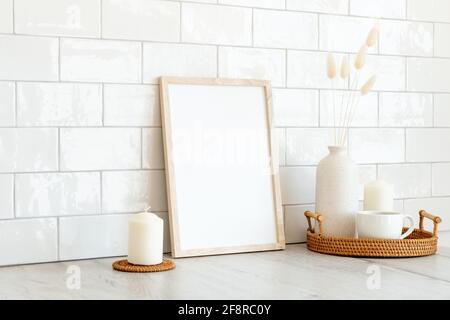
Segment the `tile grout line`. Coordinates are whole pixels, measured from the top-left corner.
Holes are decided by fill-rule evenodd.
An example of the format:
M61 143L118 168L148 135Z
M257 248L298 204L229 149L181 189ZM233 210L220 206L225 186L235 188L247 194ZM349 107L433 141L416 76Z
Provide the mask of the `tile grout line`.
M42 129L86 129L86 130L93 129L121 129L125 130L142 129L161 129L161 126L136 126L129 125L131 126L2 126L1 129L33 129L37 130ZM354 129L376 130L379 129L390 130L394 131L395 130L406 129L415 131L420 130L438 131L440 130L449 131L450 127L444 126L418 126L414 127L402 126L366 126L354 125L349 128ZM286 125L278 125L274 127L277 128L302 129L318 129L331 129L334 127L331 125L323 125L319 127L314 125L308 126L304 125L300 126Z
M320 33L321 35L320 28L320 16L321 18L320 14L317 14L317 50L320 50Z
M61 81L61 39L60 37L56 38L58 39L58 81L56 82L60 83Z
M15 5L15 0L11 0L12 2L12 33L15 34L16 34L15 29L15 8L16 10Z
M431 183L430 187L431 191L430 189L431 195L429 196L433 196L434 194L433 179L433 165L434 164L430 163L430 185Z
M219 57L219 53L220 49L218 44L216 47L216 77L219 77L219 69L220 71L219 64L220 64Z
M405 4L405 18L403 18L407 21L409 21L408 16L408 8L409 10L408 5L409 0L404 0Z
M435 103L435 94L431 94L432 106L432 126L435 127L436 127L435 110L436 110Z
M100 186L99 190L100 194L99 205L100 211L100 215L102 215L104 214L103 209L103 171L99 171L99 180Z
M352 14L349 13L349 9L347 9L345 13L335 12L313 11L315 10L306 11L308 10L297 10L285 8L281 8L256 6L239 5L235 4L219 3L201 3L193 1L188 1L184 0L183 3L201 6L208 7L229 7L239 9L253 9L269 11L284 12L289 12L311 14L320 14L328 16L337 16L345 18L368 19L378 19L384 21L396 21L403 22L406 20L410 22L417 23L432 23L436 22L446 24L450 24L450 20L448 21L435 21L416 19L410 19L402 17L385 17L364 15ZM179 3L180 0L165 0L167 1Z
M174 45L210 46L210 47L218 45L226 47L239 49L242 48L254 48L268 50L288 50L297 52L326 53L330 51L328 50L314 47L309 48L305 47L301 48L293 47L280 47L258 46L252 46L252 44L209 43L205 42L197 42L183 41L179 42L155 40L137 39L107 38L97 38L76 36L60 35L36 35L23 33L21 34L16 33L13 35L9 33L0 33L0 35L9 36L20 36L32 38L45 38L67 40L65 39L88 40L103 42L111 41L127 43L133 44L146 43ZM367 54L369 56L394 57L401 58L418 58L416 59L450 60L450 56L433 56L433 54L428 55L400 54L379 52L375 52ZM336 54L357 54L357 50L341 51L332 50ZM19 80L23 82L27 80ZM74 81L77 82L84 82L82 81ZM83 81L90 83L89 81Z
M57 164L58 164L57 167L59 173L61 170L61 132L60 134L61 128L58 127L57 130L57 149L58 147L57 154L58 159Z
M140 56L141 54L140 69L140 77L141 83L139 84L144 84L144 42L140 42L141 49Z
M101 94L101 114L101 127L99 128L105 128L105 85L103 82L100 86ZM79 128L78 125L77 128Z
M99 13L99 38L102 39L103 37L103 0L98 0L100 1L99 4L100 8Z
M0 83L6 83L15 81L19 83L41 84L41 83L58 85L56 84L64 84L95 85L99 85L103 84L108 85L133 86L137 86L142 85L140 82L111 82L93 81L91 82L87 81L65 80L61 81L39 80L23 80L25 79L17 80L8 80L0 79ZM413 90L408 90L382 89L378 89L371 92L390 93L400 94L405 93L428 94L450 94L450 91L435 91ZM318 86L314 87L298 86L288 86L272 85L272 88L277 89L281 89L313 91L322 90L330 91L333 89L330 87L322 87ZM143 85L148 86L159 87L159 84L155 82L156 83L144 83ZM336 88L333 90L340 91L348 91L348 88ZM273 49L282 52L287 49ZM220 47L225 47L220 45L214 45Z
M18 85L17 81L14 81L14 128L17 128L18 126ZM4 128L3 126L2 128Z
M435 39L436 41L435 34L435 23L433 23L432 26L432 37L433 53L433 57L436 57L436 47L435 43L436 45Z
M377 92L377 128L380 128L381 123L380 122L380 94L381 93Z
M321 122L321 117L322 105L322 101L321 94L322 90L320 88L318 91L318 113L317 118L318 124L318 128L323 128Z
M143 141L143 128L141 128L140 131L140 169L143 169L143 146L144 148Z
M254 27L254 8L251 8L251 46L252 48L255 47L254 42L255 44Z
M408 163L407 158L407 132L406 128L403 129L404 139L404 162L407 163Z
M288 83L288 71L289 73L288 67L288 63L289 59L288 55L288 51L286 48L285 53L285 75L284 79L285 83L285 87L284 90L287 87Z
M139 168L128 168L126 169L89 169L67 170L59 170L39 171L28 171L0 172L0 174L6 174L4 175L11 174L25 175L52 174L56 174L60 173L61 174L92 173L105 172L105 173L112 172L135 172L140 171L144 172L149 171L149 172L158 171L164 171L164 168L147 168L143 169ZM441 162L444 163L450 163L450 162Z
M92 218L110 216L121 216L139 213L143 210L129 210L131 211L109 212L104 212L81 214L76 214L54 215L28 216L25 216L13 218L0 219L0 222L5 222L26 221L42 219L55 219L78 218ZM152 212L159 214L165 214L169 212L166 210L153 210L152 208Z
M57 259L58 261L62 260L60 258L61 245L60 247L60 232L61 234L60 227L60 217L56 217L56 224L57 231L56 229L57 237Z
M178 37L179 39L178 44L181 43L182 43L182 17L183 7L183 3L179 2L179 37Z
M14 173L12 174L13 182L13 219L16 219L17 215L17 211L16 196L17 191L16 190L16 174Z

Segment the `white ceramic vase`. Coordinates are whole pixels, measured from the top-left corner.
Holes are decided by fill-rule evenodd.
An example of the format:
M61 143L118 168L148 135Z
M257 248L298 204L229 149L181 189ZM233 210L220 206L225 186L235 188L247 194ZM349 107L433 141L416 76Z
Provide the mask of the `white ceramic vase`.
M321 160L317 168L316 179L316 204L315 211L324 217L323 226L324 235L340 237L355 237L355 224L356 214L358 210L358 168L348 156L346 147L330 146L328 155Z

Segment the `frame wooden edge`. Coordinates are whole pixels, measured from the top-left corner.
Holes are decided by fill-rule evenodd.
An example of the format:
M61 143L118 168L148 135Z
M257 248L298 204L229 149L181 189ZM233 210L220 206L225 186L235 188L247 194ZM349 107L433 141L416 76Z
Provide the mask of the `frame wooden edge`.
M177 234L178 224L177 217L173 213L172 203L176 203L175 194L172 194L170 186L172 178L172 166L169 160L169 154L171 153L171 149L168 144L172 145L166 133L166 129L170 128L170 116L167 109L168 105L168 79L165 77L160 77L159 85L160 84L159 92L160 90L160 105L161 121L162 131L163 145L165 168L166 191L168 206L168 215L170 235L171 245L171 255L175 258L175 253L180 250Z
M273 122L272 94L270 81L257 79L239 79L223 78L189 77L161 76L159 80L160 88L161 122L162 128L166 183L166 189L168 205L168 213L171 243L171 257L176 258L212 255L253 252L259 251L282 250L286 248L284 229L284 224L279 176L278 157L278 151L274 150L275 142ZM173 183L172 176L173 169L168 156L171 152L171 142L166 133L166 129L170 128L170 116L167 109L169 101L168 94L168 84L175 84L198 85L219 85L242 86L256 86L264 88L266 112L268 128L269 147L272 179L274 191L274 198L277 238L275 243L267 244L250 245L202 249L182 250L180 246L176 231L178 231L178 221L176 216L173 212L176 207L176 198L175 193L172 193L170 187Z
M223 255L230 254L258 252L268 251L281 250L285 249L284 245L276 243L272 243L268 244L246 245L241 246L227 247L220 247L204 249L180 250L175 258L183 258L199 256Z
M279 175L279 167L278 150L274 150L276 145L275 130L273 124L273 116L272 93L271 86L269 81L264 81L264 88L266 100L266 112L268 124L269 150L270 152L271 170L274 192L274 202L276 215L277 235L277 244L283 249L285 249L285 243L284 222L282 205L281 192L280 182Z
M161 76L160 79L160 83L164 83L166 87L169 83L174 84L199 85L212 85L249 86L259 86L264 87L268 85L270 88L270 81L266 80L256 79L244 79L222 78L198 77L191 77L169 76Z

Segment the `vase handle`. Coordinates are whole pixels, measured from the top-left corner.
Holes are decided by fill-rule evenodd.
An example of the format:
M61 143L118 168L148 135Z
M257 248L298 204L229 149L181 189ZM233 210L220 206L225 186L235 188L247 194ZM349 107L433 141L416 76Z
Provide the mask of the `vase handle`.
M311 218L315 219L317 222L316 227L318 223L318 234L319 236L322 235L323 231L322 226L323 217L319 214L309 211L305 211L305 213L304 214L307 219L308 224L308 228L307 230L312 233L315 233L315 228L312 227Z

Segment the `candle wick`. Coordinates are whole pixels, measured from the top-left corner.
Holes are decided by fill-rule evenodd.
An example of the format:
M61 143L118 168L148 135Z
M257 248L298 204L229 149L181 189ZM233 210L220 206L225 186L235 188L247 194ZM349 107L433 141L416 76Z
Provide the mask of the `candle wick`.
M148 206L145 210L146 213L148 213L151 208L151 206Z

